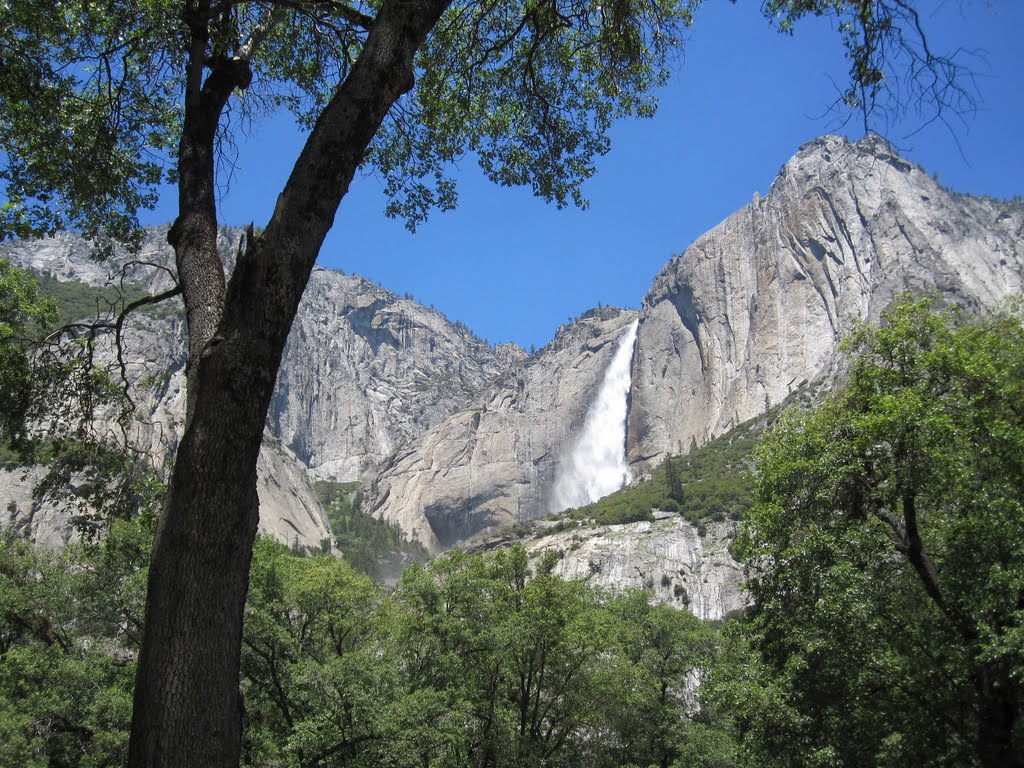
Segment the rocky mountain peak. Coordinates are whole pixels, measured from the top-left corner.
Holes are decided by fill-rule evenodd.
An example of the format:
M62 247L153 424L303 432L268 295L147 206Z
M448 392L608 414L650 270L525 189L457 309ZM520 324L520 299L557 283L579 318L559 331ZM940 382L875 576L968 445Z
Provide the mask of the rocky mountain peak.
M360 277L318 268L312 275L289 338L269 417L273 430L300 457L318 479L349 481L362 479L402 445L438 423L517 360L519 356L508 347L496 350L460 323L452 323L440 312L399 296Z
M292 465L307 479L364 480L365 508L434 552L473 540L489 531L552 512L553 486L563 458L572 452L626 329L640 321L631 358L625 446L634 476L767 410L810 381L826 388L840 374L837 342L859 322L872 320L902 292L915 291L974 308L993 304L1024 287L1024 205L951 193L876 136L856 142L830 135L805 144L783 167L770 188L672 259L654 280L639 312L601 306L560 327L549 344L531 356L512 343L493 347L444 315L356 276L325 269L314 270L289 340L268 420L269 445L278 445L286 457L264 462L270 475ZM174 310L139 316L129 327L133 371L155 383L140 400L149 410L138 439L154 451L172 453L181 429L184 324ZM2 245L0 255L56 277L100 285L110 280L111 268L89 259L88 247L72 236L64 234L47 241ZM154 229L128 279L151 290L165 289L174 265L165 230ZM223 229L220 242L229 266L238 248L241 230ZM300 521L294 516L278 530L294 532ZM298 514L309 531L313 512ZM290 490L276 495L288 507Z
M836 345L859 321L872 321L899 295L910 290L974 308L993 304L1024 287L1024 208L1017 204L955 194L897 155L889 144L876 136L855 142L829 135L804 145L783 168L769 191L696 240L684 253L673 258L655 279L643 305L634 369L628 443L631 461L640 467L652 465L667 455L681 453L764 411L810 380L831 380L837 373Z

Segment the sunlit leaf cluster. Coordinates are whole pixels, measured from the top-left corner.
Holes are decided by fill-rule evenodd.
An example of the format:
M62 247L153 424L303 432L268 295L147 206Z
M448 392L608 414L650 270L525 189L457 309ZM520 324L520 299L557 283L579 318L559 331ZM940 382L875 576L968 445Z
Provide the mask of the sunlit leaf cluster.
M4 155L0 168L3 202L0 212L0 238L33 236L63 229L79 229L89 236L130 240L136 226L136 211L155 204L157 184L166 177L168 153L176 147L179 122L177 76L181 61L178 4L169 0L95 2L79 0L54 4L37 0L4 0L0 21L0 149Z

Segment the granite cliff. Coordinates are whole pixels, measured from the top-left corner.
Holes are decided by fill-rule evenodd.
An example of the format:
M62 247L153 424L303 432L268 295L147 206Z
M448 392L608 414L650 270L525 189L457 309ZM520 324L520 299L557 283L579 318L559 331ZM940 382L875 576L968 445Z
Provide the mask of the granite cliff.
M683 453L774 405L807 382L826 389L842 373L836 344L857 322L874 319L898 294L911 289L974 309L997 302L1024 287L1024 205L953 194L874 137L854 143L831 135L805 145L783 168L766 196L759 197L672 259L654 281L640 311L595 310L559 330L551 344L529 358L514 345L492 347L437 313L358 277L315 269L290 337L271 410L261 474L265 527L287 541L315 547L326 533L321 512L295 499L311 497L309 478L364 482L365 508L434 552L478 540L490 531L558 511L554 488L626 328L640 321L632 354L624 451L639 478L667 455ZM142 312L128 325L129 371L139 383L140 422L135 441L160 456L172 455L182 426L184 326L174 306ZM728 526L700 538L664 517L629 534L630 562L617 562L608 530L584 560L566 554L565 572L581 573L600 559L602 572L679 582L681 569L731 586L733 576L709 577L713 570L736 571L719 537L729 538ZM0 256L54 277L100 285L109 281L109 266L90 260L86 246L70 235L44 241L3 245ZM152 293L170 286L173 257L161 229L154 230L125 281ZM688 581L684 590L698 611L711 617L735 607L729 591L700 597ZM224 229L220 242L230 264L240 233ZM39 509L20 517L34 531L49 518ZM577 534L575 553L591 546Z
M550 512L551 494L560 462L580 430L620 338L637 313L610 309L595 310L559 330L552 342L534 356L517 364L467 405L391 457L368 484L367 509L377 517L397 525L410 537L435 554L480 534Z
M647 591L653 601L688 610L703 620L721 620L729 614L746 606L743 568L730 554L729 545L735 535L737 522L710 522L698 528L672 512L654 510L650 520L619 524L601 524L591 520L576 521L541 519L531 525L497 534L481 543L480 549L490 550L521 543L533 564L537 564L548 551L558 554L553 572L565 579L586 581L589 585L607 591L638 590Z
M830 135L804 146L783 168L769 191L704 235L666 265L643 302L633 360L625 449L636 477L641 477L668 455L681 454L780 403L796 391L826 391L842 374L838 343L858 322L876 320L883 309L904 292L915 291L974 310L997 303L1024 288L1024 205L951 193L875 136L855 143ZM572 361L544 353L522 368L526 374L498 381L479 400L415 441L385 465L370 486L373 513L398 525L433 551L479 540L480 534L548 512L554 471L593 396L597 372L585 370L585 362L607 368L609 356L589 358L579 344L563 344ZM688 601L698 614L715 618L742 604L740 571L725 547L733 529L727 525L709 526L702 537L679 519L659 513L656 522L581 529L568 534L536 532L525 541L531 550L552 546L564 552L559 571L607 586L649 585L665 601ZM555 405L568 396L577 404L574 417ZM631 313L612 332L597 336L605 350ZM597 333L597 327L585 324L572 333Z
M500 372L526 355L512 344L492 348L459 324L453 324L436 311L397 296L361 278L318 268L312 276L285 352L285 361L271 408L260 464L261 529L290 544L316 548L332 536L310 482L313 478L348 481L361 478L398 447L443 419ZM125 327L124 357L139 413L131 442L154 457L158 467L173 455L183 428L184 406L185 323L178 299L135 313ZM157 293L173 286L173 253L166 243L166 228L154 228L136 258L116 257L111 263L94 260L86 243L67 233L42 241L8 243L0 247L0 257L56 280L98 287L123 284L131 292ZM0 477L0 492L7 507L6 525L25 529L41 540L58 543L71 537L70 515L32 500L30 486L35 473L13 472ZM224 228L220 233L220 247L230 267L241 232ZM108 364L114 359L109 345L99 353Z
M309 283L288 341L268 419L273 432L299 456L316 478L345 482L363 479L398 449L447 417L510 365L526 355L510 344L493 348L460 325L453 324L441 314L359 278L317 268Z
M852 144L841 137L827 136L803 146L783 168L764 199L756 195L751 203L697 240L659 273L643 303L635 357L627 442L629 458L638 472L668 455L682 453L777 404L802 383L832 379L837 373L837 343L858 321L873 321L897 295L911 290L974 309L995 303L1024 288L1024 205L955 194L943 188L925 172L900 158L886 142L874 136Z

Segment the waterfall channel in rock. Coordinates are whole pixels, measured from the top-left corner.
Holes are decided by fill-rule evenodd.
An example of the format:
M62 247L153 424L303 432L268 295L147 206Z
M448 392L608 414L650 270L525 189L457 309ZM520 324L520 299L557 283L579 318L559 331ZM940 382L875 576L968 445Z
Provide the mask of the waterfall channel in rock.
M595 401L587 414L583 430L570 453L562 459L556 477L551 506L552 513L589 504L621 488L631 478L625 460L625 438L628 396L631 383L631 361L639 321L634 321L621 336L613 358L606 372Z

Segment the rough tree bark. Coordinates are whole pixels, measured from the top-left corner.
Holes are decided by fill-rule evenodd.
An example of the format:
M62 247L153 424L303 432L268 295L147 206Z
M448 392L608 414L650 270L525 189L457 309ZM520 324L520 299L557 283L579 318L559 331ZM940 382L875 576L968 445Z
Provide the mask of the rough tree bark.
M983 664L975 675L974 684L978 702L978 753L983 768L1022 768L1021 746L1015 737L1019 717L1018 706L1019 696L1016 683L1012 674L1005 664L996 661Z
M281 195L272 218L260 238L249 238L221 301L217 297L219 258L215 258L216 217L212 193L213 132L231 87L245 87L247 69L232 62L214 63L205 83L190 82L185 131L182 138L181 208L172 232L187 309L190 333L187 424L177 455L151 561L145 627L136 681L129 766L237 767L240 757L242 705L239 689L241 631L251 555L258 519L256 465L265 421L284 346L302 293L339 205L373 137L393 103L414 84L413 56L451 0L390 0L382 5L359 59L318 120ZM202 16L190 18L194 37L204 33Z

